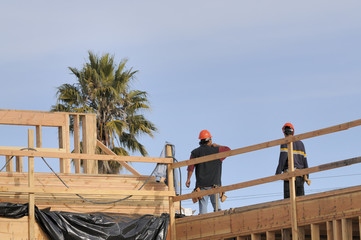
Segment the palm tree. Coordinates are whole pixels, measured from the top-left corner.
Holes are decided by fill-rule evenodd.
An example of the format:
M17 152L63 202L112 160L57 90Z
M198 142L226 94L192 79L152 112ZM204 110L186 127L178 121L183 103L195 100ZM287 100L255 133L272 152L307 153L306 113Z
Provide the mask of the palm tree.
M64 84L58 87L57 96L57 104L52 107L51 111L57 111L89 113L96 113L97 125L97 138L109 148L119 155L129 155L128 151L139 152L143 156L147 156L147 152L144 146L136 139L143 134L153 137L153 133L157 130L154 124L145 118L142 112L150 109L146 91L130 90L130 84L135 78L135 74L139 71L127 70L125 66L128 60L124 59L117 66L114 62L114 57L104 53L100 58L89 50L89 62L86 63L81 70L75 68L69 67L70 71L77 77L77 83L73 84ZM121 165L115 161L109 162L103 161L99 161L99 173L120 173Z

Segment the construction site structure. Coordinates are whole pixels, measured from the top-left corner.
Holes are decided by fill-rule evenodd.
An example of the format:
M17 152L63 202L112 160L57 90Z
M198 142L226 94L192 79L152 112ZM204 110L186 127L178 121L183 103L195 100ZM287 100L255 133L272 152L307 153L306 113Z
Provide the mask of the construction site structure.
M173 176L174 169L217 159L255 151L288 143L289 166L293 166L293 156L292 143L298 140L307 139L344 130L361 125L361 119L301 134L189 160L173 162L171 148L167 147L166 157L150 157L118 156L96 139L96 114L7 110L0 110L0 125L9 125L30 126L27 130L27 146L0 146L0 155L5 157L6 171L0 173L0 202L19 203L29 203L29 215L19 219L0 218L0 239L49 239L35 221L34 212L35 205L40 209L50 207L52 211L62 211L86 213L99 212L160 215L168 212L170 217L167 239L234 239L239 240L248 239L252 240L295 239L310 239L345 240L360 239L361 225L361 185L337 190L296 197L294 183L295 177L361 163L361 157L355 157L304 169L289 169L289 172L203 191L180 195L175 195ZM290 180L290 198L286 199L189 217L175 218L180 201L223 192L274 182L281 180ZM156 182L153 176L140 191L139 187L150 177L141 174L129 164L129 162L159 163L168 165L168 185ZM105 161L117 161L132 174L98 174L98 160ZM58 146L54 148L43 148L42 132L44 127L56 128L58 135ZM59 171L56 175L49 172L34 172L34 166L44 158L59 161ZM102 148L104 154L95 154L96 147ZM133 197L118 202L113 201L130 195ZM108 204L93 204L92 201L105 202L115 202ZM70 134L70 125L73 125L73 134ZM88 201L78 197L78 195L84 196ZM23 164L27 161L27 170ZM74 168L70 167L73 160Z

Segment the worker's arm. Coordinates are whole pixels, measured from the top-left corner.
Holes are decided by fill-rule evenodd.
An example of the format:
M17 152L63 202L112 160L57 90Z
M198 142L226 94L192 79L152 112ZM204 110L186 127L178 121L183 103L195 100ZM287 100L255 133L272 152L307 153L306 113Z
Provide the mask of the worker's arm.
M193 173L193 169L188 168L188 173L187 177L186 186L188 189L190 186L190 180Z

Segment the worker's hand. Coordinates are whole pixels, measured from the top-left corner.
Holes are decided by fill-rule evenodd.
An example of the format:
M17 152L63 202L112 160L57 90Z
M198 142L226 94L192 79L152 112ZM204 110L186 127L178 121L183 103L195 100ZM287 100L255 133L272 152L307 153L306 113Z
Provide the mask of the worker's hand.
M189 178L186 182L186 184L185 184L188 189L190 186L190 180Z

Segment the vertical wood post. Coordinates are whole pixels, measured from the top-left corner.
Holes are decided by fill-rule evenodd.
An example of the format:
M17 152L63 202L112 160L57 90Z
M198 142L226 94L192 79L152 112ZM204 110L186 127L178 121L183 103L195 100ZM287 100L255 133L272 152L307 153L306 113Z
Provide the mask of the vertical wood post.
M350 219L346 219L346 218L341 220L342 230L342 239L352 239L352 220Z
M23 157L21 156L16 156L16 172L23 172Z
M320 240L320 226L317 224L311 224L311 240Z
M29 200L28 227L28 235L29 239L35 239L35 206L34 208L35 202L35 197L34 193L29 193L28 200ZM34 157L28 157L28 187L34 187ZM28 129L28 147L30 148L34 148L34 133L33 129Z
M290 194L290 206L292 233L292 239L298 240L298 230L297 221L296 202L295 183L295 177L293 177L289 179ZM289 142L291 143L288 143L288 166L289 172L294 172L294 167L293 148L293 142Z
M334 240L342 240L342 234L341 221L339 220L333 220L333 234Z
M64 116L65 120L64 133L65 142L64 146L66 153L70 153L70 129L69 114L65 114ZM64 172L67 173L71 173L71 164L70 159L64 159Z
M11 160L11 156L6 156L5 158L5 162L9 162L8 163L6 166L6 171L8 172L12 172L14 171L13 158Z
M275 232L269 231L267 231L266 234L266 240L275 240L276 239L275 236Z
M38 148L42 148L42 127L41 125L37 125L36 128L36 147Z
M58 126L58 132L59 144L59 148L64 149L65 147L65 130L64 126L60 126L59 128ZM60 172L63 173L65 172L65 168L64 159L62 158L59 159L59 164Z
M333 223L332 221L328 221L326 224L327 232L327 240L334 240L333 233Z
M302 225L302 227L298 227L298 240L305 240L305 229Z
M361 216L358 217L359 225L359 232L360 240L361 240Z
M261 240L261 235L260 234L256 234L252 233L251 236L251 240Z
M80 153L80 136L79 119L79 115L73 115L73 119L74 133L74 152L76 153ZM80 159L74 159L75 173L81 173L81 168Z
M281 230L282 240L291 240L291 229L283 229ZM295 240L297 240L296 238Z
M82 117L82 133L83 153L92 154L94 154L96 149L97 132L96 125L96 116L94 115L85 115L83 116ZM98 161L96 160L84 160L83 165L83 172L89 174L97 174L98 172Z
M175 217L175 209L174 205L173 198L172 196L169 196L169 205L170 225L170 232L171 240L176 240L176 236ZM175 191L174 187L173 172L172 164L168 164L167 176L168 178L168 190L173 192ZM171 158L173 157L172 150L172 146L167 144L166 147L166 156L167 158Z

